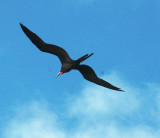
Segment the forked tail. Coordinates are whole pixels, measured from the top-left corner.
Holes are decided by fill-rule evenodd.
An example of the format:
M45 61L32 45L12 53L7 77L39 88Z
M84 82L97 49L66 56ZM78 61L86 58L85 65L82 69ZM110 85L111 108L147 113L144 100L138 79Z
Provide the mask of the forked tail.
M77 62L80 63L82 62L94 54L95 53L91 53L90 55L87 54L78 59Z

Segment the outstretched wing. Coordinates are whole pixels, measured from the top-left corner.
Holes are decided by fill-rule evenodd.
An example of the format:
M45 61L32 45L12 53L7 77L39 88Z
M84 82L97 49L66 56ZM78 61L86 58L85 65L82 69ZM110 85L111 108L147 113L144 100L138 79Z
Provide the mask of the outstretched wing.
M61 62L61 63L66 62L72 60L66 51L62 48L58 46L50 44L46 44L41 38L31 31L26 27L20 23L20 25L23 31L32 42L33 44L37 46L38 49L44 52L50 53L55 55L58 56Z
M107 82L102 79L98 78L96 74L92 68L86 65L79 65L77 69L79 70L85 79L92 82L102 86L108 88L119 91L124 91L120 89L121 88L116 87L111 84Z

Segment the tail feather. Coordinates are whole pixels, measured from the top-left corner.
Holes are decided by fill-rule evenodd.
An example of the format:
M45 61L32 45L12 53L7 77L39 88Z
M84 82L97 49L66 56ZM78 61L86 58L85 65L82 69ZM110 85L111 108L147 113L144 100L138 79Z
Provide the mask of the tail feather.
M80 63L82 62L94 54L95 53L91 53L90 55L87 54L78 59L77 61Z

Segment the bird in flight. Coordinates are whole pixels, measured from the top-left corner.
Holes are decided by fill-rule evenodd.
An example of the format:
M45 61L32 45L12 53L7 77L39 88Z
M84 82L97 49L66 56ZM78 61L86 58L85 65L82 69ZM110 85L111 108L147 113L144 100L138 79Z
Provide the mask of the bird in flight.
M111 84L104 80L99 78L91 67L87 65L81 64L83 65L79 64L94 54L92 53L88 55L89 54L87 54L83 56L76 60L71 59L71 58L66 51L62 48L58 46L52 44L48 44L44 42L41 38L31 31L26 27L20 23L20 25L23 31L31 41L37 48L43 52L45 52L53 54L57 56L60 60L62 65L61 68L60 72L56 75L58 76L64 73L66 73L74 69L78 70L82 74L85 79L89 81L99 85L113 90L122 91L121 89Z

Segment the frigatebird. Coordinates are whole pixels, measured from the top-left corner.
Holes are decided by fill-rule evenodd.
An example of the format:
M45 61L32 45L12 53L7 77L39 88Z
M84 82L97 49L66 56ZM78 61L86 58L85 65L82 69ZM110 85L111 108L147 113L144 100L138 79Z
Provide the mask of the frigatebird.
M37 48L43 52L45 52L53 54L57 56L60 60L62 65L61 68L60 72L56 75L59 76L61 74L66 73L72 70L73 69L79 70L80 72L86 80L87 80L94 83L107 88L119 91L124 91L119 88L114 86L106 81L97 77L96 73L94 71L90 66L82 64L82 65L79 64L94 54L92 53L88 55L89 54L87 54L76 60L71 59L68 53L62 48L56 45L50 44L45 43L41 38L31 31L26 27L20 23L20 25L23 31L31 41Z

